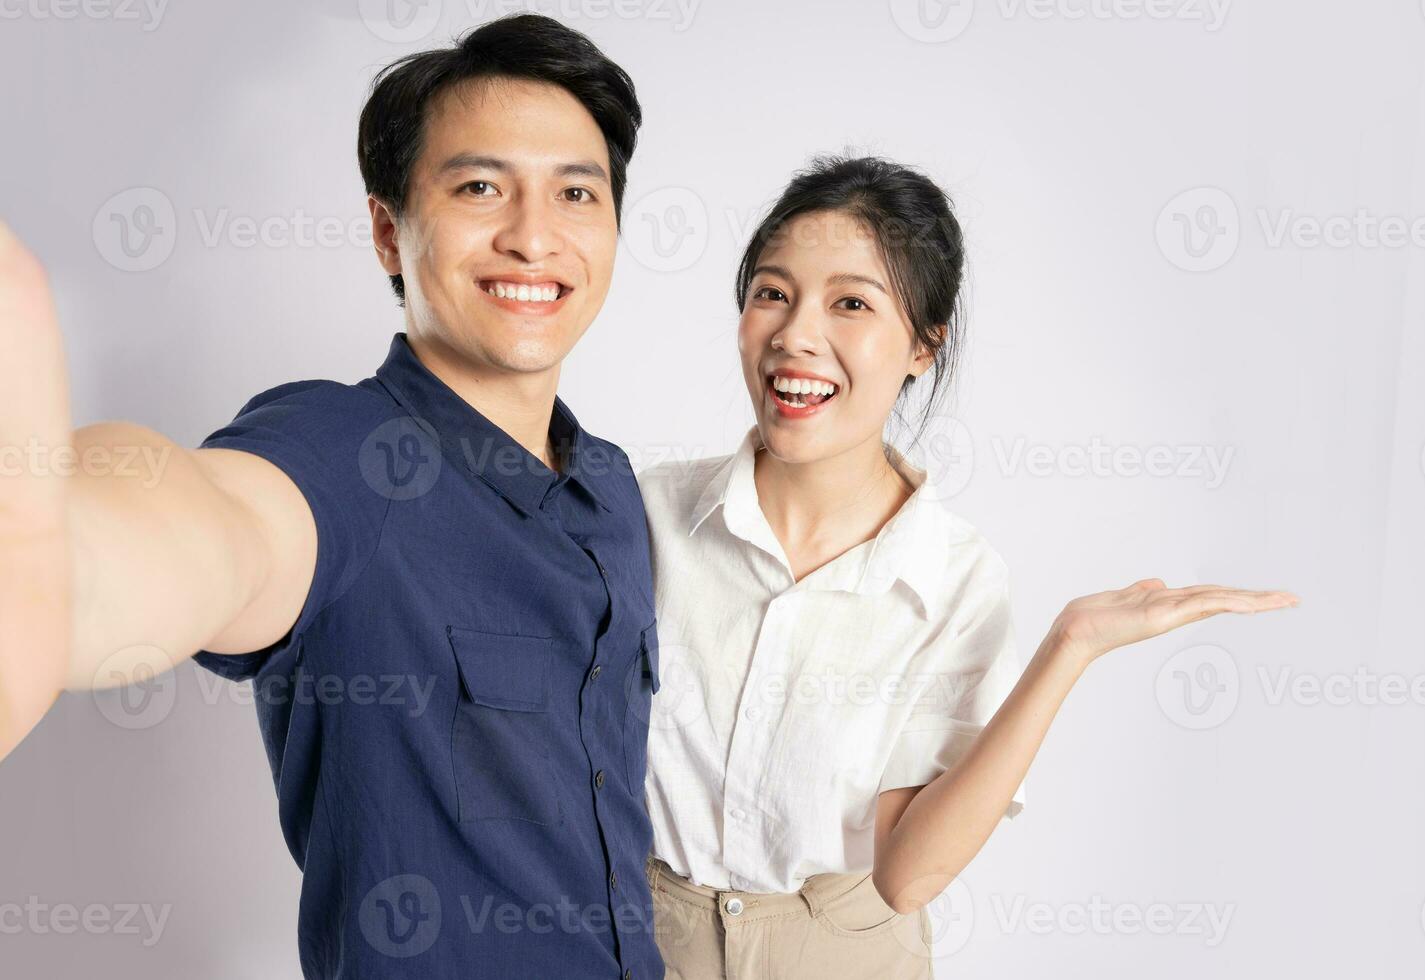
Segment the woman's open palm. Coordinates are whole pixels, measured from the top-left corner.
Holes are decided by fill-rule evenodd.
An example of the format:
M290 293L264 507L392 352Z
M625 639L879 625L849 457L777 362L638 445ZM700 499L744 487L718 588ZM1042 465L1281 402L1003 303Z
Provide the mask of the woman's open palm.
M1282 591L1255 591L1208 584L1168 589L1162 579L1143 579L1124 589L1103 592L1076 598L1068 604L1055 621L1053 631L1089 661L1110 650L1163 634L1184 625L1221 613L1252 613L1295 606L1300 600L1293 593Z

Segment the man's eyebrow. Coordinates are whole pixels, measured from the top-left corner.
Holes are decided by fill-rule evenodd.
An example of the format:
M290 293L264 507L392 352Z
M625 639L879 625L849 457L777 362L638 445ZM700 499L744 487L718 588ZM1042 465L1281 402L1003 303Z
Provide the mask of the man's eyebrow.
M578 161L561 165L556 170L556 174L561 177L581 177L590 178L609 183L611 182L604 168L595 161Z
M438 173L445 173L466 169L494 171L500 173L510 173L516 169L514 164L502 158L466 152L461 152L447 159L439 168ZM601 165L593 161L576 161L559 165L555 169L555 175L562 178L571 177L579 177L595 179L610 183L607 173Z
M455 155L446 160L438 169L438 173L444 173L457 170L470 169L491 170L504 173L513 170L513 166L507 161L500 158L484 155L463 152Z

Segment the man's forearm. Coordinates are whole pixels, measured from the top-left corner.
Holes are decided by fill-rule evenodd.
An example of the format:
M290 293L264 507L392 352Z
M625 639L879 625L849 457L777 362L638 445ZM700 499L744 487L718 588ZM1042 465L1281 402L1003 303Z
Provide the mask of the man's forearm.
M0 759L4 758L38 724L58 696L66 677L68 642L67 564L64 560L64 534L57 527L38 527L18 540L12 532L0 573L0 693Z

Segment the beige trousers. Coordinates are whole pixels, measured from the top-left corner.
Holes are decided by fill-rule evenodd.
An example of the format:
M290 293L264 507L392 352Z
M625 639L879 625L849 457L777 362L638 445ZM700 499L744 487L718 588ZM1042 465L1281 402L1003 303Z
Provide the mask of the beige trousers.
M666 980L929 980L933 977L928 917L923 909L912 915L897 915L880 897L868 874L824 874L811 877L797 893L779 894L721 891L692 884L659 859L649 858L648 877L652 891L657 943L666 965Z

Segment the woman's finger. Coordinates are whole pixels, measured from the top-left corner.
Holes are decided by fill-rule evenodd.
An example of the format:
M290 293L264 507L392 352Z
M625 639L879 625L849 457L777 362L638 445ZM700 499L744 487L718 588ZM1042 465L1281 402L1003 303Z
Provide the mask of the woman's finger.
M1300 601L1296 594L1282 590L1252 590L1209 584L1163 590L1152 598L1157 599L1180 599L1207 594L1284 597L1293 601Z
M1251 613L1286 608L1295 605L1293 598L1281 594L1248 592L1240 590L1228 590L1218 593L1206 593L1180 598L1173 602L1177 616L1187 622L1226 612Z

